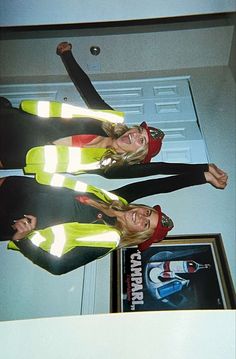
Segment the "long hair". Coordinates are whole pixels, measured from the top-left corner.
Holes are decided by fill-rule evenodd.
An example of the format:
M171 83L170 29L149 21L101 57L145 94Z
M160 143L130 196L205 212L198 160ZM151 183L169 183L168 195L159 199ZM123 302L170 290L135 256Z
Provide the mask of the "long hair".
M122 154L117 153L113 148L107 150L100 161L101 167L106 172L108 168L121 166L125 164L131 165L141 163L147 155L148 149L147 145L143 145L145 146L140 147L137 151L129 152ZM134 128L139 129L141 126L135 126L129 127L123 124L119 124L115 125L108 122L104 122L102 126L107 135L112 138L116 139L126 133L129 129Z
M153 229L147 229L143 231L135 232L130 231L119 222L117 221L113 226L120 232L121 236L121 238L120 243L118 248L120 248L131 245L137 245L150 238L153 233ZM141 205L130 204L126 205L124 204L120 201L113 201L110 203L105 203L101 201L97 200L95 200L92 205L97 208L108 214L109 209L112 209L118 211L128 211L135 208L147 208L155 212L155 211L156 210L149 206L141 204Z

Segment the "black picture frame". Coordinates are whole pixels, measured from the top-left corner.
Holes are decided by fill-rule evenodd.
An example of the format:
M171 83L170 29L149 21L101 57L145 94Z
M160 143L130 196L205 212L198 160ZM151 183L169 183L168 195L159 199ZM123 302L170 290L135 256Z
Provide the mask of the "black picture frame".
M113 253L112 260L111 291L111 312L123 312L165 310L212 309L229 309L236 308L236 302L234 289L221 236L220 234L209 234L205 235L172 236L160 243L153 244L150 248L143 252L140 252L137 247L132 246L120 249L119 251Z

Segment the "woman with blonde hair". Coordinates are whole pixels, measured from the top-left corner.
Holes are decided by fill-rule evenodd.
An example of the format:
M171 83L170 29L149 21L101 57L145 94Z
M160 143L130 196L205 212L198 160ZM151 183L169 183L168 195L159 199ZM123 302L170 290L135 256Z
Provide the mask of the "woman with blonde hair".
M68 118L52 117L44 119L20 109L12 108L11 104L6 98L0 98L0 168L24 168L26 173L36 173L43 170L51 172L63 172L78 173L87 171L101 175L107 178L134 178L161 174L178 175L177 180L180 181L183 175L185 187L187 182L201 185L205 180L217 188L224 189L227 183L227 174L213 164L187 164L156 162L150 162L152 157L160 151L164 134L160 130L150 127L145 123L130 129L124 125L119 124L114 126L110 122L106 122L87 117L84 122L81 118ZM88 107L98 110L113 110L99 95L86 74L75 60L71 51L72 45L66 42L61 42L57 48L57 54L60 55L72 80ZM69 161L70 151L75 158ZM166 186L168 187L169 180L167 177ZM57 158L62 158L61 163ZM207 180L204 175L207 173ZM72 163L71 167L68 162Z
M35 101L22 101L20 109L13 108L7 99L1 97L0 102L0 168L8 169L13 168L24 168L26 173L33 173L41 170L47 160L51 162L56 158L58 162L54 171L76 173L81 171L100 170L103 174L108 168L119 167L125 164L130 165L149 162L160 150L164 133L157 129L150 127L144 122L139 126L129 127L122 123L115 124L107 121L107 113L103 114L103 111L89 110L89 114L85 116L84 109L79 109L79 114L75 114L70 118L57 116L59 105L63 108L65 104ZM51 115L44 119L36 114L41 104L52 109L48 111ZM71 168L68 164L73 162L74 166Z
M167 193L186 187L209 183L215 187L223 189L227 183L227 176L214 165L187 165L187 170L174 176L170 176L166 178L153 179L132 183L109 192L84 183L76 179L59 174L37 173L35 179L26 177L8 177L0 179L0 240L10 240L10 248L19 250L36 264L54 274L63 274L102 256L113 250L124 246L137 244L140 250L145 250L155 241L161 241L173 226L172 221L164 214L159 206L150 207L131 203L141 198L161 193Z
M142 177L161 174L164 175L178 175L176 186L183 180L184 181L183 186L189 185L188 183L200 184L205 180L217 188L224 189L227 183L227 174L223 171L213 164L185 164L177 163L151 162L152 157L149 153L143 161L132 162L124 161L118 166L108 166L105 170L101 169L93 172L99 174L107 178L131 178ZM89 78L75 59L72 53L72 45L67 42L61 42L57 47L56 53L60 56L63 63L71 79L83 100L89 108L92 108L100 110L113 110L113 108L102 99L91 82ZM147 130L149 134L149 140L152 141L152 136L159 138L158 133L153 130L144 123L143 125ZM166 186L169 186L168 179L166 179ZM196 183L197 177L201 182Z
M138 245L141 251L147 249L153 242L162 240L173 227L173 223L169 217L164 214L159 206L150 207L145 205L129 204L129 193L123 188L108 192L98 188L60 174L41 173L36 175L36 180L28 177L9 177L0 179L0 240L9 241L8 248L18 250L33 262L53 274L63 274L88 263L116 249L129 245ZM120 192L126 195L126 199L120 196Z

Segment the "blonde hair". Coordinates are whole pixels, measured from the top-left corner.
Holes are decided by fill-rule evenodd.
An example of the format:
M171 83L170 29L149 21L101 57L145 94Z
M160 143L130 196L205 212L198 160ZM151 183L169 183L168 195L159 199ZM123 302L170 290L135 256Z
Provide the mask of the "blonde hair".
M121 166L125 164L131 165L141 163L147 155L148 151L148 147L149 146L145 145L141 147L136 151L129 152L122 154L117 153L114 149L108 149L103 156L100 162L101 167L105 172L108 168ZM133 128L139 129L141 126L135 126L129 127L123 124L118 124L116 125L106 122L102 126L104 130L108 136L114 139L118 138L124 134L129 130Z
M120 248L131 245L137 245L148 239L152 236L153 232L153 229L148 228L148 229L141 232L134 232L130 231L125 227L123 227L121 223L117 221L113 226L114 227L120 232L121 236L121 238L120 243L118 248ZM152 207L145 205L142 204L138 205L132 204L128 204L126 205L119 201L113 201L110 203L105 203L101 201L93 200L93 203L90 204L103 211L107 214L109 215L108 213L109 209L112 209L118 211L128 211L134 208L145 208L149 209L154 212L157 212Z

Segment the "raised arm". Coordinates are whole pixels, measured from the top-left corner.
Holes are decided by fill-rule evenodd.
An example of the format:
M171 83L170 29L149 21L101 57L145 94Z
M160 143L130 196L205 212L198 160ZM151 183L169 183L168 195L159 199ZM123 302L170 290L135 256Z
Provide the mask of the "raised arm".
M125 178L131 178L144 177L154 175L177 174L201 172L208 171L208 164L188 164L176 163L154 162L142 164L131 165L133 166L127 165L116 167L109 169L104 173L102 175L107 178L114 178L118 179Z
M204 173L193 174L181 174L176 176L172 176L168 177L149 180L133 183L119 188L111 191L114 193L126 199L129 203L134 201L148 196L162 193L166 193L178 190L183 188L206 183L206 179L205 178Z
M92 84L89 78L76 61L71 51L72 45L67 42L61 42L57 47L57 53L61 58L66 69L71 79L87 106L92 109L107 110L113 110L113 108L106 103L101 97L96 90Z
M228 177L226 173L213 164L206 165L189 165L187 172L176 175L163 178L154 179L132 183L114 190L112 192L124 198L129 202L135 201L135 200L152 195L171 192L184 188L202 184L209 183L213 186L218 189L224 189L227 184Z

